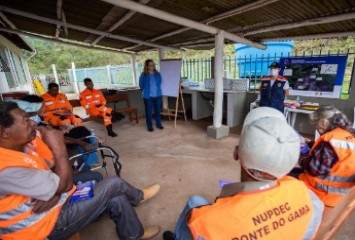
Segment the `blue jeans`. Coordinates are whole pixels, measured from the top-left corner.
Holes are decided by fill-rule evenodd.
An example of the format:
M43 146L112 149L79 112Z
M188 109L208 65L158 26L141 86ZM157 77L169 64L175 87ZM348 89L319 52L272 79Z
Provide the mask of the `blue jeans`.
M145 109L145 114L147 127L148 129L152 129L153 128L152 123L152 115L154 109L154 116L157 128L162 126L161 121L161 116L160 114L162 102L162 98L161 96L159 97L149 97L151 98L144 99Z
M84 155L83 154L82 159L86 165L90 166L94 164L99 162L99 158L98 157L97 152L95 152L90 154ZM93 138L89 138L90 143L91 147L91 149L94 149L95 145L95 139ZM79 153L85 153L86 151L81 146L77 145L76 148Z
M177 222L175 230L175 236L177 240L184 240L191 239L191 235L187 222L185 218L187 213L193 208L205 205L209 205L210 203L204 198L200 196L193 196L191 197L190 197L183 210Z

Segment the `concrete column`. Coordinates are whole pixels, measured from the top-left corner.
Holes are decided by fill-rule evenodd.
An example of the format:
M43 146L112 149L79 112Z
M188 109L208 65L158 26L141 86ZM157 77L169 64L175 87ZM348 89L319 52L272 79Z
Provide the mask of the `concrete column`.
M136 64L137 66L136 61L136 55L134 54L131 55L131 60L132 72L133 82L135 86L138 86L138 81L137 77Z
M215 92L214 114L213 115L213 125L216 129L217 128L221 127L222 123L223 103L223 59L224 37L224 33L225 32L221 31L216 35L215 40L215 47L214 68Z
M77 79L76 73L75 64L74 62L71 62L72 67L73 81L74 81L73 84L73 88L75 93L77 94L79 93L79 89Z
M54 64L51 65L54 77L56 83L59 85L59 81L56 69L56 65ZM59 89L60 91L60 88Z
M213 121L213 126L208 126L207 132L208 136L212 137L217 139L229 135L229 127L225 126L222 126L223 108L223 63L224 35L224 31L221 29L215 37L215 43L214 66L214 71L215 89L215 93Z
M167 111L168 107L168 98L167 96L163 96L163 98L162 107L164 112ZM158 49L159 61L163 60L164 58L164 50L162 49ZM160 65L161 67L161 64ZM164 82L164 79L163 80Z

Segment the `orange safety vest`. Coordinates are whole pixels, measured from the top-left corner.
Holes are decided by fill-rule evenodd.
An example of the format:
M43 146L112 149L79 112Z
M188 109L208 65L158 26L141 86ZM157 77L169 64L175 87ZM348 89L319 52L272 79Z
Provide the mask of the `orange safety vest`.
M43 113L44 117L48 119L49 118L55 113L63 113L68 110L72 111L73 109L70 103L67 98L64 94L60 93L55 97L54 97L48 93L46 93L41 97L44 99L43 104Z
M338 157L337 163L332 168L327 176L315 177L307 173L304 173L300 175L299 179L305 182L310 189L328 206L334 207L341 199L355 184L355 135L341 128L337 128L320 136L309 153L312 154L314 148L323 142L329 142Z
M311 195L308 188L302 182L287 176L277 181L277 185L268 189L245 192L230 196L217 199L214 204L200 207L192 210L188 224L194 240L241 240L264 239L276 240L293 239L303 239L311 222L313 211L313 205Z
M60 199L56 206L55 206L49 211L38 214L32 213L32 208L30 205L32 199L29 197L16 194L8 195L0 198L0 239L5 240L31 239L32 240L43 240L51 233L57 221L61 208L74 191L76 186L74 186L69 192L62 194ZM7 168L30 168L40 170L50 170L45 161L29 148L28 150L28 154L3 148L0 148L0 153L2 161L0 161L0 172Z
M25 151L26 153L30 153L30 150L37 153L38 155L39 156L44 159L49 168L52 168L54 165L54 157L52 152L46 144L42 140L40 132L37 129L35 139L34 139L26 146Z
M81 106L85 108L85 109L89 109L95 107L100 104L104 106L101 107L106 107L103 105L106 105L106 100L103 94L100 90L94 89L92 91L88 89L85 89L84 91L80 93L80 100Z

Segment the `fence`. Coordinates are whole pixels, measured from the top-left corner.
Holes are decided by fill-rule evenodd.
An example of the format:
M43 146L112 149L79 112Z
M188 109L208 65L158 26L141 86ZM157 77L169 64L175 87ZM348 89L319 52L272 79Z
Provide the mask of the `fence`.
M257 91L261 77L268 74L268 67L272 62L277 61L282 57L316 57L333 56L348 55L348 59L342 91L343 95L343 98L346 98L350 91L352 70L354 66L355 53L348 51L350 50L342 51L329 51L326 53L320 51L316 53L312 51L308 52L296 53L298 52L276 55L251 55L237 58L228 56L224 58L224 76L228 78L247 78L249 81L249 91ZM87 77L92 78L97 88L106 88L112 85L129 86L134 86L135 84L133 80L131 64L124 64L126 65L99 67L80 69L75 69L80 91L84 88L83 83L83 79ZM200 83L207 79L213 78L212 73L213 64L211 58L206 58L202 59L187 59L182 61L181 77ZM64 74L62 79L66 79L61 86L66 86L65 84L73 82L73 77L72 70L68 69L68 74ZM143 70L143 64L137 64L136 74L138 78ZM159 69L159 63L155 66Z

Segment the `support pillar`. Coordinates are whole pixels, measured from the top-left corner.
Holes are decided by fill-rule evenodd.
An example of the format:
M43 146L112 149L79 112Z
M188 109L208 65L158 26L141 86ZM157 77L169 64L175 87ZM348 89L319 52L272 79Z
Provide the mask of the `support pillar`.
M56 69L56 66L57 65L53 64L51 65L54 77L55 80L55 84L56 82L59 86L59 81ZM59 89L60 91L60 88Z
M76 74L75 63L73 62L71 62L72 67L73 81L74 81L73 84L73 88L75 93L78 94L79 94L79 90L77 78Z
M131 55L131 60L132 72L133 82L134 86L138 86L137 74L136 67L136 55L134 54Z
M224 31L221 29L215 37L215 44L214 67L215 92L214 112L213 117L213 126L209 126L207 130L207 134L208 136L216 139L221 138L225 136L228 136L229 132L229 127L222 125L223 109L223 63L224 35Z

